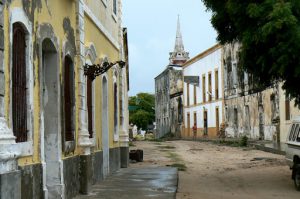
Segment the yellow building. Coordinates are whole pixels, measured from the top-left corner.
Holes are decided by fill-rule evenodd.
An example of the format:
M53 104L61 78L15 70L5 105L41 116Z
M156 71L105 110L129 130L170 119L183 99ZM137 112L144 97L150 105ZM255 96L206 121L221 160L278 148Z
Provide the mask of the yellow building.
M126 33L121 27L121 0L33 0L29 1L19 0L0 0L0 150L0 160L1 189L0 198L71 198L80 193L87 194L91 185L102 180L108 175L121 167L128 167L128 131L127 90L128 66L123 68L116 63L112 68L100 75L93 81L83 74L85 65L103 65L127 58L123 37Z

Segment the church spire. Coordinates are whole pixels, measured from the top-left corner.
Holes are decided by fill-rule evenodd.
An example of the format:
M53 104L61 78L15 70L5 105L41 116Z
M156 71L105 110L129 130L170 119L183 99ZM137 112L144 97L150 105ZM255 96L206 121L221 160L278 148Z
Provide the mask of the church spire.
M182 52L184 51L184 47L182 37L180 26L180 19L178 14L177 26L176 37L174 52Z
M189 53L187 52L185 52L183 42L180 25L180 21L179 16L178 14L177 26L176 37L174 51L172 52L170 52L170 59L169 57L170 64L182 65L183 64L189 59Z

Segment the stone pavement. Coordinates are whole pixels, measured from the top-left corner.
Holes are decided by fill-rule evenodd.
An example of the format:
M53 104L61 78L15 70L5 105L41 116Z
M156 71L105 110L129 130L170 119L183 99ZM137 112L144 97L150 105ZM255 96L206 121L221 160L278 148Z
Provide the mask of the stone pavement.
M170 199L174 199L176 195L178 180L178 172L176 168L164 167L152 167L148 168L132 168L122 169L115 173L99 184L93 186L92 191L89 195L78 195L75 199L97 199L95 198L104 199L145 199L149 198Z

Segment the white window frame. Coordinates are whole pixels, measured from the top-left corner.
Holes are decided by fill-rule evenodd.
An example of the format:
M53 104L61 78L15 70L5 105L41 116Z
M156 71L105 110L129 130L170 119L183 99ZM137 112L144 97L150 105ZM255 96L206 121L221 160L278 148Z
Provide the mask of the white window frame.
M13 23L20 23L23 25L26 32L26 74L27 72L26 81L26 87L28 88L26 93L27 97L27 120L28 136L26 142L21 142L16 144L17 150L19 152L19 156L28 156L33 155L33 131L34 133L33 109L34 105L33 100L33 65L32 40L32 25L26 14L23 9L19 8L15 8L10 11L10 36L9 34L10 40L10 55L12 55L13 41ZM10 73L10 98L12 98L12 73ZM10 110L9 114L11 119L12 117L12 100L10 100ZM10 56L10 71L12 71L12 56ZM10 121L10 125L12 128L13 124L12 119Z

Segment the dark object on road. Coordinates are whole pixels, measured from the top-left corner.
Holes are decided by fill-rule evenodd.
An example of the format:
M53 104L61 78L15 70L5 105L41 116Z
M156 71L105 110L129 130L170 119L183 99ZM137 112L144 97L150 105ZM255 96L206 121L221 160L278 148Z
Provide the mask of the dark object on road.
M143 150L138 149L136 150L130 150L129 154L129 158L130 160L134 160L138 162L142 162L143 160Z

